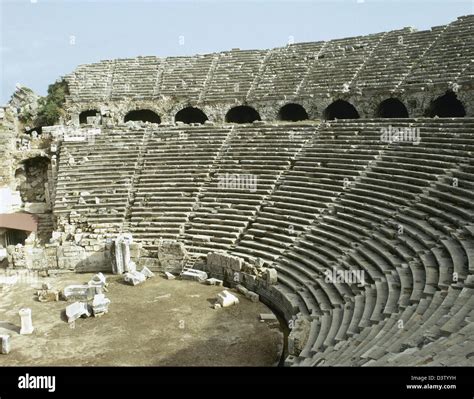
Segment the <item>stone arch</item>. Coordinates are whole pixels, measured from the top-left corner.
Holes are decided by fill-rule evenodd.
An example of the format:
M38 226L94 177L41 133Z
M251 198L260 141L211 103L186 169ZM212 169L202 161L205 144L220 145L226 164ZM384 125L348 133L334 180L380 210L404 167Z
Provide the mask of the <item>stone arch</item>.
M356 119L361 118L356 108L350 103L346 101L339 99L330 104L324 111L323 115L325 120L344 119Z
M303 106L299 104L293 103L288 103L280 108L278 115L279 119L283 121L292 121L294 122L309 119L308 114Z
M85 110L80 113L79 116L79 123L82 124L86 124L87 122L87 118L90 117L99 117L100 119L100 114L99 110L95 109L88 109L90 110Z
M227 113L225 117L225 121L231 123L251 123L257 120L260 121L261 119L259 114L254 108L249 106L241 105L242 106L237 106L230 109Z
M439 117L462 117L466 116L465 108L462 102L457 98L456 94L452 91L447 91L445 94L437 98L431 102L428 108L425 113L425 116L432 117L438 116Z
M157 124L161 123L161 119L159 115L155 112L151 110L147 109L135 109L137 110L132 110L127 113L124 118L124 122L133 121L139 121L144 122L157 123Z
M381 118L408 118L409 116L408 111L406 107L403 102L396 98L388 98L380 103L377 108L376 113L376 117Z
M192 123L198 123L202 124L209 119L206 114L200 109L196 107L189 106L189 107L184 108L177 112L175 116L175 121L177 122L179 121L187 124Z

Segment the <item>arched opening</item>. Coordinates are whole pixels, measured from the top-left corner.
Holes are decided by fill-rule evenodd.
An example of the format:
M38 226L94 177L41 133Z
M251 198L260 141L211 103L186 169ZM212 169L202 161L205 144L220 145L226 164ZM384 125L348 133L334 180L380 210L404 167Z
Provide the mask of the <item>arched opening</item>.
M125 115L124 122L133 121L140 121L144 122L157 123L157 124L161 123L161 119L160 116L153 111L145 109L140 109L138 110L134 110L129 112Z
M457 97L455 93L451 91L447 91L444 95L439 97L435 100L431 102L430 107L426 110L425 116L434 117L436 116L441 117L462 117L466 116L466 112L464 107L461 101Z
M100 112L97 110L88 110L81 112L79 115L79 123L82 124L87 124L88 121L86 120L90 117L98 117L100 120Z
M237 106L230 109L226 114L225 121L231 123L251 123L255 121L260 121L261 119L259 113L253 108L249 106Z
M336 100L325 109L324 113L324 117L326 120L343 119L357 119L360 117L358 112L354 106L348 102L343 100Z
M285 121L292 121L294 122L308 119L308 115L306 111L303 106L293 103L284 105L279 112L279 119Z
M381 102L378 107L376 113L376 117L383 118L408 118L408 111L404 104L399 100L395 98L390 98Z
M175 116L175 121L179 121L187 124L194 123L198 123L202 124L209 119L204 112L200 109L195 107L186 107L178 112Z

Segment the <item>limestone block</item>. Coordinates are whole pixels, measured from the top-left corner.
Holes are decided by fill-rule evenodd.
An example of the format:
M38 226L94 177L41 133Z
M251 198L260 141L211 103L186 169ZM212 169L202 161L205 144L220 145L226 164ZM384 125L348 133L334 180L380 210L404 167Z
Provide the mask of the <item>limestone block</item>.
M31 309L29 308L21 308L19 312L20 319L21 325L20 334L23 335L27 335L31 334L34 330L34 328L32 322Z
M133 272L128 272L124 274L124 281L134 286L135 286L142 283L146 280L146 276L141 273L137 271Z
M203 271L195 270L191 269L185 271L180 274L181 278L185 280L191 280L200 282L204 282L208 277L207 273Z
M70 285L65 287L62 293L63 298L67 301L71 300L88 301L93 299L94 295L101 292L101 287L97 286L81 285Z
M109 312L108 311L108 307L110 303L110 299L106 298L104 294L96 294L94 297L92 305L92 309L94 317L99 317L104 314Z
M263 321L277 321L277 319L276 315L272 313L264 314L262 314L264 313L260 314L260 320Z
M226 290L223 291L217 295L217 303L221 305L222 307L226 307L234 305L239 303L239 301L237 297Z
M297 316L293 328L290 333L288 339L288 351L290 355L298 356L303 349L308 339L310 333L311 325L311 320L307 317Z
M139 272L142 274L148 279L149 278L154 277L154 273L150 271L147 267L145 267Z
M223 281L215 278L209 278L206 280L206 284L208 285L219 286L223 286Z
M242 285L238 285L235 287L237 291L245 296L246 296L249 291L243 286Z
M272 285L277 284L278 280L277 275L277 270L273 268L268 268L266 271L266 280L267 284Z
M92 278L88 283L87 285L89 286L98 287L102 290L106 290L107 285L106 278L103 274L103 273L100 272L95 275Z
M175 279L176 277L172 274L168 272L163 273L165 274L166 279L171 280Z
M0 353L3 354L9 354L10 352L10 336L6 334L7 335L0 335Z
M137 270L137 266L135 262L134 261L130 261L127 266L127 268L126 272L135 272Z
M250 299L253 303L259 302L259 295L257 293L250 291L247 292L246 298Z
M83 302L76 302L66 307L66 315L68 319L68 323L74 322L76 320L83 316L88 317L90 316L90 312L89 312L87 303Z

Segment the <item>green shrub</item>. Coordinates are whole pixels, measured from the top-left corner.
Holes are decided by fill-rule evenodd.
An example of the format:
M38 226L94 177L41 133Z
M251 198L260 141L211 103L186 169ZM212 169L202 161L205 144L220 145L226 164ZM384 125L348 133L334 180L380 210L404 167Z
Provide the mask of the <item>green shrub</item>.
M39 102L39 108L37 116L35 120L35 126L47 126L56 124L59 120L59 118L65 114L63 107L66 97L69 93L67 82L63 80L56 82L48 87L48 92L47 96L40 99Z

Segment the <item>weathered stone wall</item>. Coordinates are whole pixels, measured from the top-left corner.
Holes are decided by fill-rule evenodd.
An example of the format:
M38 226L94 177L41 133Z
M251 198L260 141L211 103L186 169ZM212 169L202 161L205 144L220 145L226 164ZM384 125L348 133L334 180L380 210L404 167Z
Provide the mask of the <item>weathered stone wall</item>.
M141 250L141 255L137 264L141 267L146 267L153 271L166 272L177 274L182 271L188 259L188 255L183 243L181 242L170 240L163 240L158 245L156 250Z
M65 77L72 91L66 103L69 119L78 125L80 112L91 109L97 110L112 123L122 122L126 112L138 109L150 109L157 113L164 123L171 123L179 110L189 106L198 107L214 122L222 122L231 107L242 104L254 107L263 120L277 120L279 108L288 103L297 103L303 106L311 119L321 119L326 106L339 99L346 100L355 106L361 117L374 117L379 102L392 97L398 98L407 106L410 117L423 116L431 101L453 89L465 105L468 117L473 115L472 94L472 70L471 61L474 51L472 44L467 38L474 28L474 16L463 16L447 25L424 31L405 29L378 34L320 42L295 44L270 50L239 50L189 57L140 57L133 59L109 60L95 64L79 66L76 71Z

